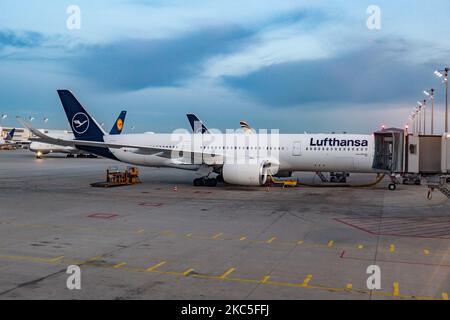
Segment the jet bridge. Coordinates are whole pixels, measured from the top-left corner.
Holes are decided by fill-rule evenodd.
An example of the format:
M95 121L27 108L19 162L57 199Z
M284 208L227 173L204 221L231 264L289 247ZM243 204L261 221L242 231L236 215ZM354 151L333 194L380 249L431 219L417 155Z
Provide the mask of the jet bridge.
M398 177L417 176L425 177L430 187L431 182L435 188L437 183L430 181L439 181L439 191L443 188L448 188L447 183L450 176L450 134L438 135L427 135L407 134L403 129L392 128L379 131L374 133L374 152L373 169L379 172L390 173L392 182L389 186L389 190L395 190L398 181Z
M374 140L375 146L373 168L378 171L389 173L402 172L404 168L404 162L405 134L403 130L399 129L389 129L380 131L374 133Z

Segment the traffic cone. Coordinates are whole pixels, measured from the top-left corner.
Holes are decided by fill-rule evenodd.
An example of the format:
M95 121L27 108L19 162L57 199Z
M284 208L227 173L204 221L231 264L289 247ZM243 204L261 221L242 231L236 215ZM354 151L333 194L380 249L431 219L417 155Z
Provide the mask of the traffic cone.
M177 186L174 186L173 190L174 192L178 191L178 190Z

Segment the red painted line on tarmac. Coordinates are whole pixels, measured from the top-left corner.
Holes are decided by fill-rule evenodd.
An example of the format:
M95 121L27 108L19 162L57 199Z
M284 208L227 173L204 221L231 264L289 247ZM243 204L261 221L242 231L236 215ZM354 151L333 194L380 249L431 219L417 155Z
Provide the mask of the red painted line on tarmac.
M89 214L87 217L91 218L104 219L112 219L118 217L118 215L117 214L101 213L91 213L93 214Z
M153 203L143 202L138 204L140 205L138 206L153 207L159 207L163 205L162 203Z
M377 235L377 234L370 231L371 230L364 229L360 227L345 221L341 220L337 218L335 218L335 220L346 225L350 227L355 228L366 233L373 235Z

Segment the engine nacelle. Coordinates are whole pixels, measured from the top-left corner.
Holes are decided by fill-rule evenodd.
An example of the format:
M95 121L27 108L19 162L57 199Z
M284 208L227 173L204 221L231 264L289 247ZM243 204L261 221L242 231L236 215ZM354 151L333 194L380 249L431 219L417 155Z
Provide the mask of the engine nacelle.
M268 175L273 175L277 173L279 167L277 164L273 164L270 160L261 160L257 163L247 164L230 164L224 163L222 170L222 175L225 182L230 184L250 186L258 186L263 185L266 183Z

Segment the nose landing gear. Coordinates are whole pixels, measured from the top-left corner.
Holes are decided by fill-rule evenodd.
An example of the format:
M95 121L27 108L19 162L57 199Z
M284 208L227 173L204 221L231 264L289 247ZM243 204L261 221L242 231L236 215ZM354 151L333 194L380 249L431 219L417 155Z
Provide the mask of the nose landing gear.
M388 186L388 190L393 191L397 190L396 189L398 184L400 184L399 178L400 180L400 175L396 174L391 174L390 176L391 182Z

